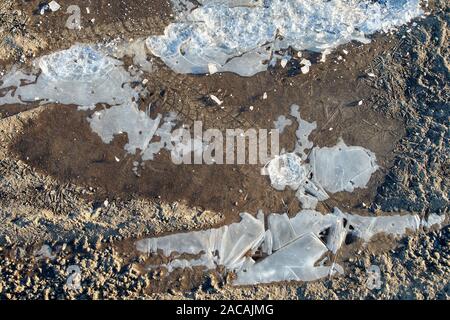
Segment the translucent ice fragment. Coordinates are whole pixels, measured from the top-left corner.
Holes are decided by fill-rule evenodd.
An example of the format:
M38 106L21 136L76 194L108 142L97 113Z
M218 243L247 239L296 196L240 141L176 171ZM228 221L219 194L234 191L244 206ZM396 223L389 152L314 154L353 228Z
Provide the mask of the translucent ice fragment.
M441 227L441 226L444 222L446 218L446 215L439 215L432 213L434 214L430 214L427 219L422 219L421 224L423 226L427 228L432 228L430 227L436 226Z
M324 215L319 212L312 210L302 210L294 217L290 219L293 228L298 237L308 233L312 233L319 237L321 232L331 227L336 224L339 218L330 214Z
M327 276L335 270L334 268L325 266L315 266L316 262L328 251L326 247L319 238L310 233L299 238L263 260L244 270L240 270L237 275L234 285L250 285L283 281L313 281ZM342 270L342 268L337 269Z
M371 176L378 168L376 164L376 159L375 154L368 150L357 146L347 146L341 141L334 147L314 148L309 158L313 174L313 180L319 184L327 191L334 193L342 191L352 192L356 188L364 188L370 180Z
M318 198L315 197L308 194L302 193L301 193L297 195L297 196L299 200L302 205L302 209L315 209L318 203Z
M300 154L303 160L307 159L307 155L304 151L313 147L313 143L309 139L310 134L318 127L315 121L311 123L306 121L302 119L299 111L300 107L295 104L291 106L291 116L295 117L297 121L298 125L296 132L297 141L295 151Z
M296 234L291 224L289 217L285 214L279 215L281 214L272 214L268 216L268 224L270 232L272 236L273 246L273 251L279 250L279 249L292 241L297 238Z

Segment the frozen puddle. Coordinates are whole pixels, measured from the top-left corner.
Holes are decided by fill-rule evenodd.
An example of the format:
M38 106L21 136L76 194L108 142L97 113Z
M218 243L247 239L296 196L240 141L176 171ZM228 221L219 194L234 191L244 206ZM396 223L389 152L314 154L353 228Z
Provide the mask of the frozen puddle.
M321 148L314 148L310 157L310 163L313 174L313 180L322 186L326 190L332 193L336 193L342 191L352 192L356 188L362 188L366 186L369 181L371 176L377 169L375 154L368 150L361 147L348 146L341 140L335 147L329 148L325 147Z
M0 90L4 96L0 96L0 105L9 104L24 104L34 102L42 104L55 103L69 105L77 105L80 110L93 109L99 104L105 104L110 106L100 111L96 111L88 120L93 131L99 135L104 143L110 143L117 134L127 133L128 139L125 149L129 154L136 154L138 149L143 160L152 160L157 153L164 149L171 150L170 134L175 125L176 114L170 113L164 116L159 114L153 119L149 116L149 112L139 111L138 104L140 96L148 94L142 84L142 71L131 68L126 70L121 60L125 55L133 57L134 64L143 70L151 71L151 64L146 59L145 43L141 39L128 46L112 44L108 46L75 45L70 48L36 59L33 64L33 70L29 73L14 69L3 78ZM159 142L150 142L155 135L160 137Z
M237 277L233 285L246 285L286 281L313 281L331 275L344 273L342 266L332 263L327 266L324 257L327 252L335 254L342 247L347 236L353 236L367 241L379 234L402 236L408 231L414 232L419 230L422 225L432 225L442 218L432 214L427 221L421 221L418 215L367 217L345 213L336 208L333 213L324 215L314 210L303 210L291 219L285 214L272 214L268 216L268 226L265 226L263 213L259 213L256 218L247 213L241 214L241 222L215 229L176 234L155 238L150 238L137 241L136 246L138 251L148 254L160 253L172 259L170 263L162 266L170 272L177 268L189 268L201 266L207 269L213 269L219 266L224 266L230 271L236 271ZM265 257L258 261L253 258L257 252L262 252ZM180 258L186 254L200 256L194 259Z
M366 43L370 41L365 37L379 31L387 32L422 14L419 0L388 0L384 1L352 0L255 0L200 0L196 6L190 0L171 0L178 14L177 21L166 27L164 35L152 36L147 39L147 45L153 54L159 57L173 70L178 73L187 73L200 74L231 71L242 76L251 76L259 72L266 70L271 60L283 57L276 55L276 51L290 47L296 50L308 50L318 52L328 52L339 45L355 40Z

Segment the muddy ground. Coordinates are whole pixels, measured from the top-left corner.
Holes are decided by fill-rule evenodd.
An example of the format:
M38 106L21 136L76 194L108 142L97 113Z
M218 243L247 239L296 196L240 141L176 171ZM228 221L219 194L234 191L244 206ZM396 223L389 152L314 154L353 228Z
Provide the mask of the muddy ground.
M145 266L153 262L135 251L133 244L136 239L175 232L211 228L239 220L239 212L287 212L294 215L301 208L292 191L273 192L267 177L260 175L260 166L174 166L163 152L155 161L144 163L137 176L132 170L135 159L123 151L127 136L117 136L110 145L105 145L89 126L86 112L77 111L75 106L48 105L22 106L0 106L0 297L8 299L40 298L199 299L241 298L246 299L449 299L449 228L429 230L400 239L380 237L367 245L352 242L337 259L346 269L345 276L308 283L288 283L238 288L229 285L232 275L221 270L209 271L199 270L177 271L169 275L164 270L146 271ZM381 169L371 178L368 188L334 195L317 208L324 213L336 206L347 211L364 215L387 215L397 213L416 213L424 217L431 213L448 214L449 158L449 63L448 40L449 8L445 0L431 3L431 14L389 35L377 33L370 44L351 43L340 47L321 64L319 55L304 53L314 62L311 71L305 75L298 71L298 60L294 59L284 68L278 66L248 79L229 73L200 76L175 74L154 57L155 71L146 75L150 95L142 104L152 103L154 112L178 111L185 123L202 120L206 128L269 128L279 115L288 115L291 104L298 104L303 118L318 125L311 138L315 145L332 146L341 138L348 144L362 146L375 152ZM34 57L68 47L77 42L107 42L118 38L128 40L163 32L165 26L174 19L167 1L61 1L62 7L74 4L89 8L89 14L82 12L82 30L67 30L65 10L43 15L33 14L40 1L3 1L0 5L0 72L16 64L27 66ZM374 264L382 269L382 289L370 290L366 285L368 267ZM67 288L69 265L79 265L82 277L81 290ZM282 146L292 150L296 127L291 127L282 136ZM51 247L53 257L39 258L35 254L45 243ZM211 93L224 101L223 108L206 99Z

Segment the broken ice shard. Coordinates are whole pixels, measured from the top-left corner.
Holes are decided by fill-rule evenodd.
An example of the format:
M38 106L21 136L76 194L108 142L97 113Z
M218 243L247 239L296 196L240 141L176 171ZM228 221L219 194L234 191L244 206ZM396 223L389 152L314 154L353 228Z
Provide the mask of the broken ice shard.
M238 275L233 285L244 285L285 281L313 281L326 276L345 272L339 264L324 265L321 261L326 253L336 254L341 249L348 234L357 237L364 241L370 241L375 235L382 234L401 236L408 231L414 232L420 229L420 218L416 215L365 217L342 212L336 208L333 213L325 214L312 210L303 210L291 219L285 214L269 214L268 219L268 230L264 226L264 218L261 212L255 218L246 213L240 215L243 221L216 229L205 230L140 240L136 244L137 249L144 253L155 253L160 252L172 260L164 265L170 272L177 268L189 268L201 266L210 270L220 265L225 266L230 271L235 271ZM252 258L259 248L266 256L258 262ZM440 223L442 219L432 218L429 222L430 226L434 222ZM192 259L183 258L183 254L197 255Z
M299 112L300 107L294 103L291 107L291 116L295 117L297 121L298 125L298 129L296 130L296 134L297 140L294 152L299 153L301 157L304 161L307 157L306 150L313 148L313 143L309 139L309 137L313 131L317 128L317 122L309 122L301 118L300 111Z
M151 238L138 241L136 244L138 250L145 253L155 253L160 249L166 257L173 253L202 255L202 258L208 260L208 265L213 264L225 266L231 270L240 268L245 262L245 254L263 239L265 234L264 225L260 220L256 219L247 213L243 213L241 222L219 228L182 234L176 234L158 238Z
M110 143L117 134L127 133L128 142L125 146L125 150L132 155L139 149L143 160L153 159L154 155L164 148L171 149L170 134L175 125L176 115L172 112L164 117L158 114L155 118L151 118L147 112L139 110L137 103L141 95L145 95L145 90L135 83L141 83L140 74L125 70L122 61L117 59L126 56L133 56L133 61L147 71L151 70L151 64L146 59L145 45L142 39L127 45L123 44L102 46L98 45L76 44L68 49L56 52L34 60L34 70L29 74L14 68L3 78L0 88L4 94L0 99L0 104L29 103L35 102L46 103L73 104L78 105L80 110L93 109L98 103L106 104L110 106L94 113L88 120L93 131L98 134L104 143ZM160 140L156 142L150 142L155 135L160 136Z

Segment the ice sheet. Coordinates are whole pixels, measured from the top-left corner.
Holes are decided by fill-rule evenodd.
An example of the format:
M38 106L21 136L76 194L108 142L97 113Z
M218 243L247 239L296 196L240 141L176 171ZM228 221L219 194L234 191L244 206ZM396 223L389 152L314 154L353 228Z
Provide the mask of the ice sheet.
M97 46L83 45L77 44L68 49L57 52L37 59L33 64L42 73L34 75L27 75L20 71L13 70L2 79L3 83L1 88L13 87L6 93L6 97L0 97L0 105L14 103L24 103L37 101L52 102L63 104L72 104L89 107L98 103L103 103L111 105L118 105L129 103L134 99L138 99L138 93L131 87L131 83L137 79L133 77L124 69L121 61L105 54ZM21 83L25 79L25 83Z
M297 238L297 236L291 224L289 217L285 214L279 215L281 214L271 214L268 218L268 224L270 232L272 236L273 249L274 251L278 250L283 247Z
M216 229L169 235L164 237L140 240L135 244L138 250L145 253L156 253L159 249L165 256L173 258L168 264L164 265L170 272L176 268L191 268L198 265L211 270L219 265L225 266L228 270L237 272L237 279L233 284L241 285L287 281L312 281L332 274L345 272L340 265L325 266L319 262L327 251L335 255L344 244L345 237L350 234L360 238L364 241L370 241L376 234L384 234L402 237L407 231L419 231L420 220L417 215L374 216L369 217L345 213L336 208L332 213L325 214L312 210L303 210L291 218L284 214L269 214L268 219L268 229L264 231L264 220L261 212L254 218L246 213L242 214L242 221ZM251 255L255 254L258 248L267 256L256 263ZM180 254L200 255L200 257L191 260L178 258ZM441 219L432 219L438 224Z
M313 175L313 180L321 186L327 191L333 193L344 191L351 192L356 188L364 188L369 181L371 176L378 168L376 164L376 159L375 154L368 150L357 146L347 146L342 140L334 147L330 148L326 147L320 148L314 148L309 158Z
M282 115L278 117L276 121L274 121L274 128L278 130L280 134L284 132L285 128L291 125L292 125L292 121L284 116L285 115Z
M135 247L140 251L146 253L155 253L160 249L165 256L169 256L173 253L185 254L200 254L213 257L216 264L225 266L231 270L237 269L241 267L245 261L245 254L264 238L265 235L264 224L259 220L246 213L243 213L241 222L222 227L220 228L181 234L175 234L163 237L144 239L137 242Z
M200 74L209 72L208 64L212 64L218 72L229 71L245 76L250 76L267 69L268 63L276 50L292 47L298 50L309 50L320 52L331 49L354 40L369 42L365 36L380 31L388 31L395 27L406 23L421 14L420 0L387 0L378 2L366 0L270 0L253 2L249 1L201 1L198 7L189 2L174 0L177 17L175 22L166 27L164 35L152 36L147 39L147 45L153 54L159 57L175 72Z

